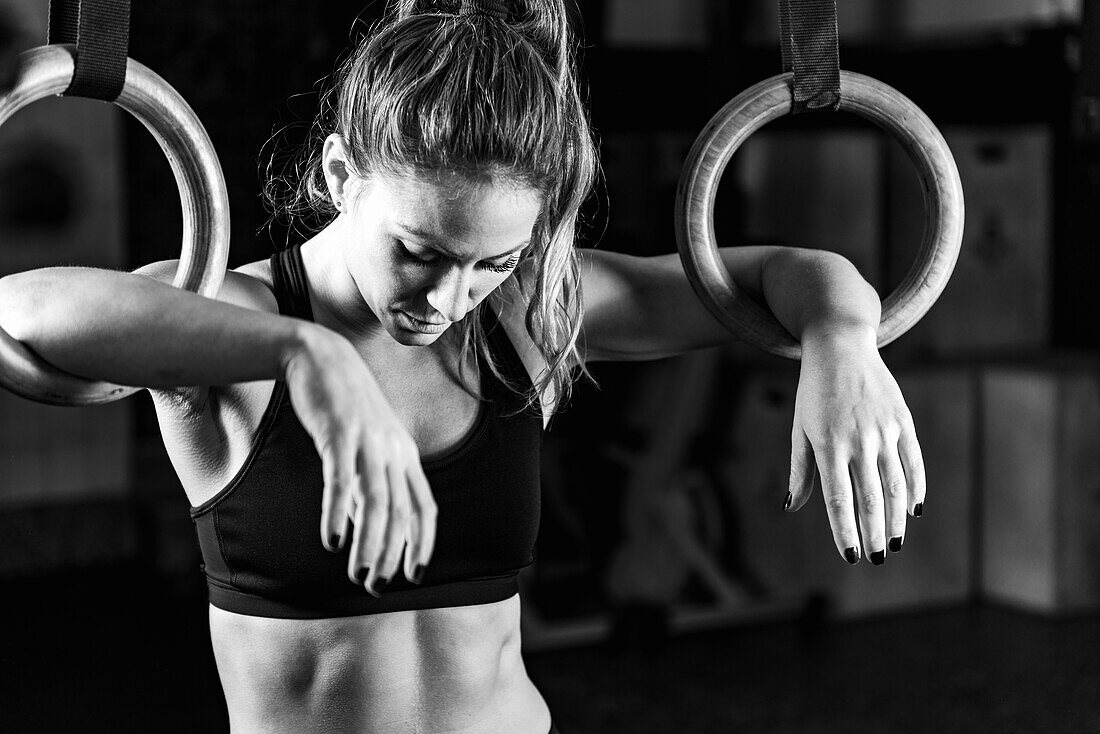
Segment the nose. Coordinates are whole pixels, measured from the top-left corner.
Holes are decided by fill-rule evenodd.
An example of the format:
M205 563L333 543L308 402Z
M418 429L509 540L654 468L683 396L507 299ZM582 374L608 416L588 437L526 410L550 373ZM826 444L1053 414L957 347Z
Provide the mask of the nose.
M457 265L452 265L439 275L437 279L428 286L427 297L428 303L447 320L453 322L461 320L465 315L473 298L470 288L471 273Z

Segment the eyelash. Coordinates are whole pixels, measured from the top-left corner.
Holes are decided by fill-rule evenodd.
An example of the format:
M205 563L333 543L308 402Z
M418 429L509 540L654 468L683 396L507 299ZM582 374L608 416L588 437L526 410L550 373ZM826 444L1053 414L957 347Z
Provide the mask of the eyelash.
M517 266L520 259L520 255L516 254L500 265L486 264L486 269L498 273L506 273L511 271Z
M518 264L520 257L517 253L504 263L497 265L489 263L482 264L484 269L495 273L507 273L514 269ZM433 267L439 263L441 259L426 260L417 256L403 247L400 248L401 253L406 260L419 267Z

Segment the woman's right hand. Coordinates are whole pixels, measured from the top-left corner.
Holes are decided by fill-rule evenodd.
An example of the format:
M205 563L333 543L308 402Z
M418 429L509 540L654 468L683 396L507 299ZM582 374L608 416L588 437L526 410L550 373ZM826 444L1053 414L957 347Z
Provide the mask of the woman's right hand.
M434 548L437 508L421 464L416 444L387 401L365 363L347 339L320 327L286 360L284 372L293 409L312 438L323 463L324 485L320 531L324 546L334 552L343 548L351 531L348 577L377 597L396 573L404 549L404 574L411 581L418 584Z

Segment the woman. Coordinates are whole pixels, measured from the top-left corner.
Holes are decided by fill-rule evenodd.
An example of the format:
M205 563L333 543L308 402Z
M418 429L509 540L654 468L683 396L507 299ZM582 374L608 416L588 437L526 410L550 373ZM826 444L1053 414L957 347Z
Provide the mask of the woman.
M588 361L606 359L652 359L722 343L730 337L695 298L675 257L639 258L574 248L575 221L596 172L595 153L576 82L564 0L494 2L402 0L342 64L316 124L320 143L308 150L287 212L314 216L317 227L303 244L230 272L216 302L169 287L175 263L157 263L130 274L82 269L46 269L0 280L0 326L58 366L79 375L149 388L155 400L165 443L191 503L208 579L213 647L234 732L442 732L540 734L554 730L547 706L524 672L515 574L530 561L538 525L538 447L541 430ZM829 253L777 248L723 250L723 257L738 285L765 303L803 345L787 510L806 503L819 470L839 554L853 564L866 552L877 564L901 545L907 513L919 514L924 494L923 467L908 411L875 346L880 301L849 263Z

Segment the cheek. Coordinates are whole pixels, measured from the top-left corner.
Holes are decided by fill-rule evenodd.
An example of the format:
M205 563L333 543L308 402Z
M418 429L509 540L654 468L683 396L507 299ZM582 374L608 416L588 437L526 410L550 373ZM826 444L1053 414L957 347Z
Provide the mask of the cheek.
M491 273L482 276L473 284L472 291L473 297L478 303L502 285L507 279L509 275Z
M388 294L394 299L408 300L416 298L429 291L436 276L433 269L419 267L399 259L395 259L390 263L383 276Z
M509 275L484 275L476 279L471 285L470 295L471 299L471 309L479 304L502 285L507 281Z
M360 251L365 254L348 263L349 267L363 292L370 292L378 297L383 298L415 288L418 281L423 279L424 275L418 268L410 267L408 263L398 258L386 247L369 243Z
M373 295L381 302L416 302L421 306L439 274L436 269L416 266L397 256L379 258L369 280L373 285ZM504 283L511 274L504 275L487 273L477 273L469 284L472 306L478 304Z

